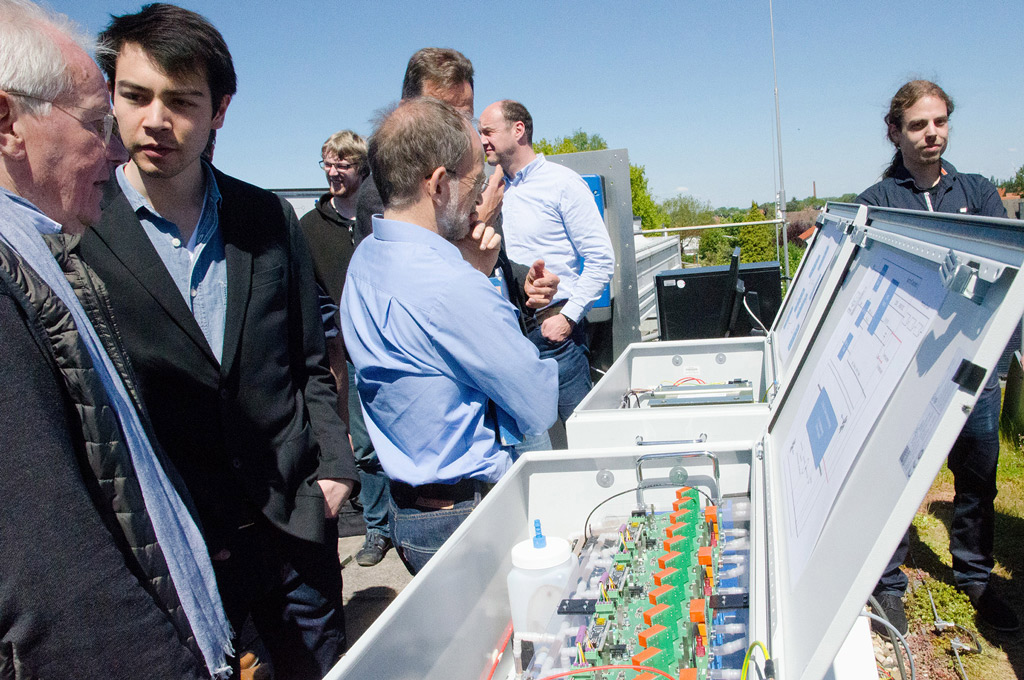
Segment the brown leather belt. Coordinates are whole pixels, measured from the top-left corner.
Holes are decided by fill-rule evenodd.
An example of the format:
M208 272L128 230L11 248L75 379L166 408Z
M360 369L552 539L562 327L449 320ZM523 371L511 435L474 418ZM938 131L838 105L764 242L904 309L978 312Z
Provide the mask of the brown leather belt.
M556 315L560 314L567 301L563 301L545 308L534 313L533 317L527 317L526 322L527 330L529 331L540 326L546 320Z

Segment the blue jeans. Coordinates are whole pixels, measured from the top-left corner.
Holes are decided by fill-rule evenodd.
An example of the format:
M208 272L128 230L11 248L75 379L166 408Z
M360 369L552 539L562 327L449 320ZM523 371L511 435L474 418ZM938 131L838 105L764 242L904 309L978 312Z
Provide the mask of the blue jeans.
M262 520L254 524L238 531L229 546L230 558L213 562L226 613L237 635L249 616L271 658L276 677L293 679L322 678L334 665L346 649L345 627L342 606L342 579L337 550L337 523L328 523L325 535L335 537L322 543L310 543L287 535ZM235 652L242 652L236 640Z
M577 324L569 338L559 343L552 343L543 337L539 325L528 332L527 336L539 350L541 359L554 358L558 365L559 385L558 416L564 422L592 388L589 360L589 349L586 342L586 329L587 323L584 318Z
M513 447L513 460L517 459L522 454L529 451L548 451L552 449L552 443L548 432L546 431L538 435L524 435L522 441Z
M948 465L954 476L954 496L950 535L950 544L955 584L960 587L987 584L994 562L993 553L996 486L996 469L998 464L1001 393L997 379L985 387L948 456ZM899 568L909 552L909 531L901 541L875 589L875 594L893 594L902 596L906 589L907 579Z
M391 537L396 550L411 575L418 573L470 514L490 485L469 480L464 480L457 485L445 488L454 490L463 487L464 493L447 496L451 501L439 501L424 500L419 494L425 492L427 496L440 495L423 490L433 488L435 492L440 485L430 485L426 487L413 487L395 482L392 488L394 492L390 502ZM432 507L420 504L421 502L446 507Z
M360 479L359 501L363 508L363 518L366 525L367 534L375 533L385 537L389 536L388 512L390 497L387 475L382 468L367 432L359 399L354 366L348 362L349 390L348 404L349 418L349 429L352 439L354 456Z

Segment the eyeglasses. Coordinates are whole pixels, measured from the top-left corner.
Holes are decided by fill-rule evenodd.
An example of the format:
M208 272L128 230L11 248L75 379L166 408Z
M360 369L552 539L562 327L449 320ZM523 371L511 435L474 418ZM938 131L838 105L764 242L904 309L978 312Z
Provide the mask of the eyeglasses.
M50 104L51 106L91 128L103 139L105 145L109 143L116 121L114 116L111 112L70 105L59 105L50 100L16 91L8 91L9 94ZM90 113L103 115L103 117L90 120L81 118L68 111L64 106Z
M472 190L478 194L483 191L487 184L488 180L486 176L482 175L473 180L472 186ZM460 180L466 177L459 177Z
M354 164L346 162L336 163L329 163L322 160L318 162L321 169L328 170L334 170L340 172L346 172L356 167Z

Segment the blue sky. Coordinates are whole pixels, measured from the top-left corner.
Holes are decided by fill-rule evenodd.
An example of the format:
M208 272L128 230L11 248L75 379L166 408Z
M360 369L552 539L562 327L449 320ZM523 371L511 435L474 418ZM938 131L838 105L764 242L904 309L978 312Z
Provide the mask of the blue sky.
M535 137L555 138L580 129L603 136L611 148L628 148L631 162L645 166L653 194L659 199L686 193L721 207L773 200L778 166L773 152L774 108L768 2L739 0L630 2L533 0L511 3L338 0L255 1L188 0L180 4L205 14L222 32L233 54L240 86L218 138L215 163L226 172L267 188L326 186L317 164L323 139L345 127L368 135L375 110L397 99L408 56L423 46L459 48L476 68L476 113L498 98L522 100L535 118ZM909 78L922 77L938 81L955 100L950 147L944 156L962 170L1007 179L1024 163L1024 45L1019 0L972 3L943 0L900 2L873 0L829 3L778 0L774 5L786 193L789 198L809 196L815 181L819 197L861 190L875 181L891 153L881 119L895 90ZM67 13L89 31L100 31L111 15L137 11L142 3L122 0L50 0L52 8Z

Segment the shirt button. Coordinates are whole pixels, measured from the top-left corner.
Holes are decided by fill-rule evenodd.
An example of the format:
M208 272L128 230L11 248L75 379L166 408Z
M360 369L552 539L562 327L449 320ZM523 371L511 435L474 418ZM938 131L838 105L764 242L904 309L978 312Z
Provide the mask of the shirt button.
M242 461L238 458L234 458L231 463L232 465L236 470L241 468L242 466Z
M181 244L180 238L175 237L173 238L172 238L171 242L174 247L179 247Z
M196 297L198 293L198 291L196 288L192 288L190 291L191 297Z

